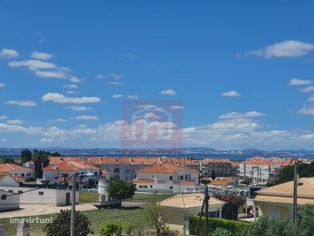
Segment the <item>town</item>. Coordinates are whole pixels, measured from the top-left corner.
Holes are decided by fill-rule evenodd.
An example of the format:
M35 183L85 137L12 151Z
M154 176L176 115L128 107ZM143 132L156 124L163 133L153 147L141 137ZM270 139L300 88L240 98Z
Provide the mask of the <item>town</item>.
M209 215L214 218L225 218L231 220L236 220L245 224L257 222L259 217L271 217L277 219L282 219L290 214L293 210L293 176L284 176L285 172L290 172L295 165L302 166L303 172L313 170L314 164L309 160L301 159L270 157L251 157L243 161L232 161L222 158L207 158L201 159L166 157L135 157L104 156L94 157L86 156L76 157L62 156L58 153L50 153L38 150L22 150L20 158L3 158L0 167L0 189L1 193L0 218L17 217L27 217L37 215L45 216L50 213L56 213L63 209L68 209L73 200L82 213L104 208L100 212L115 208L123 210L132 207L146 208L145 201L130 201L134 193L139 196L154 197L158 196L155 203L163 209L165 215L165 224L169 230L179 234L192 235L197 234L196 229L190 218L200 214L204 198L203 194L207 186L209 194ZM298 196L298 204L304 205L313 203L314 196L310 195L314 177L304 177L299 179ZM122 183L129 183L134 192L128 195L114 196L118 191L124 191ZM15 223L22 236L24 231L29 233L31 229ZM110 192L111 184L115 187L115 193ZM36 211L37 207L48 210ZM230 215L231 206L235 207ZM7 228L2 226L1 233ZM92 197L87 202L85 197ZM77 176L75 182L72 176ZM116 185L117 180L121 183Z

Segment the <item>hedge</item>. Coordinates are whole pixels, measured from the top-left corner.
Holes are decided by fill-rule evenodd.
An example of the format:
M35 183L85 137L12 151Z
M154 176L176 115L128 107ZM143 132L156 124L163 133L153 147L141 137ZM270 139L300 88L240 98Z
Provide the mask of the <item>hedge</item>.
M244 235L250 225L249 223L219 218L209 218L209 233L214 232L217 228L221 228L229 231L235 236L239 236ZM190 234L195 235L196 235L197 227L199 220L199 216L193 216L189 218L189 226ZM199 231L197 235L197 236L201 236L205 234L204 233L205 217L202 217L199 227Z

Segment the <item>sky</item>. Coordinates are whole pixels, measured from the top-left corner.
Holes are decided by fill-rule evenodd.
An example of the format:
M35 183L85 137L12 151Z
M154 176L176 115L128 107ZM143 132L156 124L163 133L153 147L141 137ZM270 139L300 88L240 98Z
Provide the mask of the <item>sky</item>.
M268 150L289 149L313 149L314 139L314 74L314 33L312 25L314 18L312 11L314 5L313 1L259 1L195 1L187 0L153 1L142 0L134 1L91 1L75 0L34 1L0 0L0 147L57 147L94 148L123 147L122 133L124 125L133 127L124 115L125 104L174 104L170 110L183 124L173 124L181 137L181 145L185 147L207 147L221 149L237 149L256 148ZM165 121L144 121L151 125Z

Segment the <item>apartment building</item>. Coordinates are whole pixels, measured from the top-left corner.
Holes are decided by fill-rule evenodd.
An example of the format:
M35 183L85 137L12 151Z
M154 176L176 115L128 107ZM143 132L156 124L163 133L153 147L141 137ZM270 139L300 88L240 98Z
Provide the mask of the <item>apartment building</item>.
M238 176L239 176L243 179L249 179L253 184L258 185L264 185L271 182L275 180L279 173L282 168L289 165L294 165L295 163L295 159L289 158L285 158L271 157L267 158L263 157L252 157L245 161L240 163L239 165Z
M237 174L237 169L236 164L227 159L209 158L202 160L199 165L200 167L201 176L206 177L211 177L213 176L217 177L221 177L236 176Z
M146 167L137 171L136 178L132 181L136 185L137 191L144 192L151 192L172 193L195 192L200 191L199 181L198 178L200 173L196 170L169 163L162 163L160 164L156 164L149 167Z

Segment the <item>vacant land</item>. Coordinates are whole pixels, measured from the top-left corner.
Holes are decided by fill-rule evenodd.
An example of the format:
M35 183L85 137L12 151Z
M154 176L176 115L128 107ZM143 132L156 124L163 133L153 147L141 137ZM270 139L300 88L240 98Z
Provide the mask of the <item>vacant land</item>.
M147 228L147 223L145 219L144 212L144 208L134 207L128 207L130 208L116 209L111 209L93 210L81 212L88 217L91 223L91 228L95 234L92 235L99 235L101 228L104 223L115 221L120 221L127 224L133 224L139 227ZM129 204L127 205L137 205L137 203L147 203L153 200L160 201L171 196L172 195L156 194L148 194L136 193L132 199L128 200ZM6 236L15 236L17 224L10 223L9 217L4 219L0 219L0 224L4 225ZM80 203L94 203L98 201L98 193L94 192L80 192ZM30 225L31 227L31 236L40 236L45 235L43 231L45 227L45 224L37 224L35 223ZM51 217L54 218L58 215L56 214L51 214L47 215L41 215L37 217L42 219ZM37 216L33 216L31 217L36 218Z

